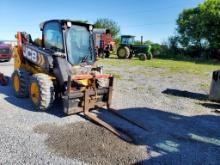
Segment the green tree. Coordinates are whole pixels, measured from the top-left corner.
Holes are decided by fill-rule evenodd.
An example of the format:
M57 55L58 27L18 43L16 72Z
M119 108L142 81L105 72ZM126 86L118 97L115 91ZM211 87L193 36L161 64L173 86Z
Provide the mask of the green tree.
M143 42L145 43L143 44L148 45L152 45L154 43L152 41L148 40Z
M202 30L202 37L207 40L210 45L210 48L217 51L220 55L219 48L220 50L220 1L218 0L206 0L203 4L199 5L199 8L201 13L200 18L201 22Z
M178 19L177 20L177 24L178 26L177 30L180 36L179 41L184 48L188 49L192 48L194 50L196 49L198 53L208 48L210 50L215 54L219 52L220 44L220 1L218 0L205 0L205 2L199 5L195 8L190 9L186 9L180 14Z
M112 37L115 38L116 38L120 31L120 28L118 24L114 20L106 18L99 18L101 19L97 19L97 20L94 24L96 29L97 28L105 28L110 30L111 32Z
M179 43L179 37L177 36L172 36L168 38L168 48L170 49L170 53L173 55L178 55L179 51L178 45Z
M119 47L121 41L121 37L116 37L115 36L114 41L116 45L116 47Z
M197 7L193 9L186 9L180 14L178 19L177 22L178 27L177 30L179 33L181 37L180 38L180 42L184 47L188 47L190 45L198 45L200 42L201 36L201 32L199 27L201 26L199 20L200 22L199 16L199 12L200 12Z

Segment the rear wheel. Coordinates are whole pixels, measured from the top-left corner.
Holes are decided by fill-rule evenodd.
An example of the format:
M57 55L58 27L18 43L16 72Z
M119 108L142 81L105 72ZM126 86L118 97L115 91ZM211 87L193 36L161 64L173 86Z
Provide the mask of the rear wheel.
M24 71L26 70L20 69L18 69L14 71L12 75L12 84L14 93L16 97L23 98L28 97L28 90L29 76L28 72Z
M127 47L119 47L117 51L117 55L119 59L127 59L130 55L130 49Z
M46 110L50 108L55 98L55 95L53 83L49 76L45 74L40 73L32 76L30 83L29 88L30 97L32 102L36 108L36 109L41 110Z

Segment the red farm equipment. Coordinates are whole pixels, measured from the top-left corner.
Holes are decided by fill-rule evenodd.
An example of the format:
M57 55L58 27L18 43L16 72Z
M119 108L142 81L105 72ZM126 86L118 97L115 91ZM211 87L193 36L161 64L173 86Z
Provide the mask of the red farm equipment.
M109 58L111 51L113 51L115 47L115 44L113 40L109 29L94 29L93 33L94 37L95 46L96 48L96 52L99 58L100 57L105 58Z

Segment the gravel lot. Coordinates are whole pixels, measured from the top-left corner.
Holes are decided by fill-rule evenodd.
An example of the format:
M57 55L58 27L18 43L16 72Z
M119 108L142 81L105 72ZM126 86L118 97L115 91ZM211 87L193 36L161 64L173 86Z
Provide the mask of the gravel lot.
M150 131L145 131L121 120L104 111L98 112L99 116L118 128L126 132L133 137L134 142L130 144L119 139L101 127L94 124L79 116L65 116L60 112L61 106L58 102L49 112L36 112L33 108L29 99L18 99L13 96L11 86L4 87L0 86L0 164L109 164L219 164L220 160L220 128L219 130L220 117L216 110L220 108L220 105L207 101L208 87L201 86L201 83L210 84L211 77L204 79L198 76L184 73L172 74L167 74L167 69L146 67L129 67L125 68L115 67L111 65L105 65L106 71L121 75L117 80L116 78L113 102L113 107L119 110L123 114L147 127ZM10 76L13 70L13 62L8 63L0 63L0 72Z

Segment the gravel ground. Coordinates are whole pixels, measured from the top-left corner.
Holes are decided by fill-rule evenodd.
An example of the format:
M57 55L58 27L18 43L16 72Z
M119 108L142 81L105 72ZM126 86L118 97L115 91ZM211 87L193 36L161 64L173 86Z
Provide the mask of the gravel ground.
M14 97L10 86L6 87L0 87L0 129L0 164L105 164L219 164L220 160L220 131L219 129L220 117L216 110L220 108L218 104L208 102L207 97L208 89L200 84L209 84L211 78L205 79L195 75L190 75L185 73L169 74L166 69L145 67L140 67L117 68L110 65L106 65L107 71L119 74L120 78L116 79L113 102L113 107L120 110L120 113L144 125L150 130L145 131L111 115L105 111L97 112L99 116L119 129L127 132L135 141L130 144L119 139L104 129L90 122L79 116L65 116L60 112L61 106L58 102L49 112L38 112L34 111L29 99L18 99ZM10 76L13 70L12 62L8 63L0 63L0 71Z

